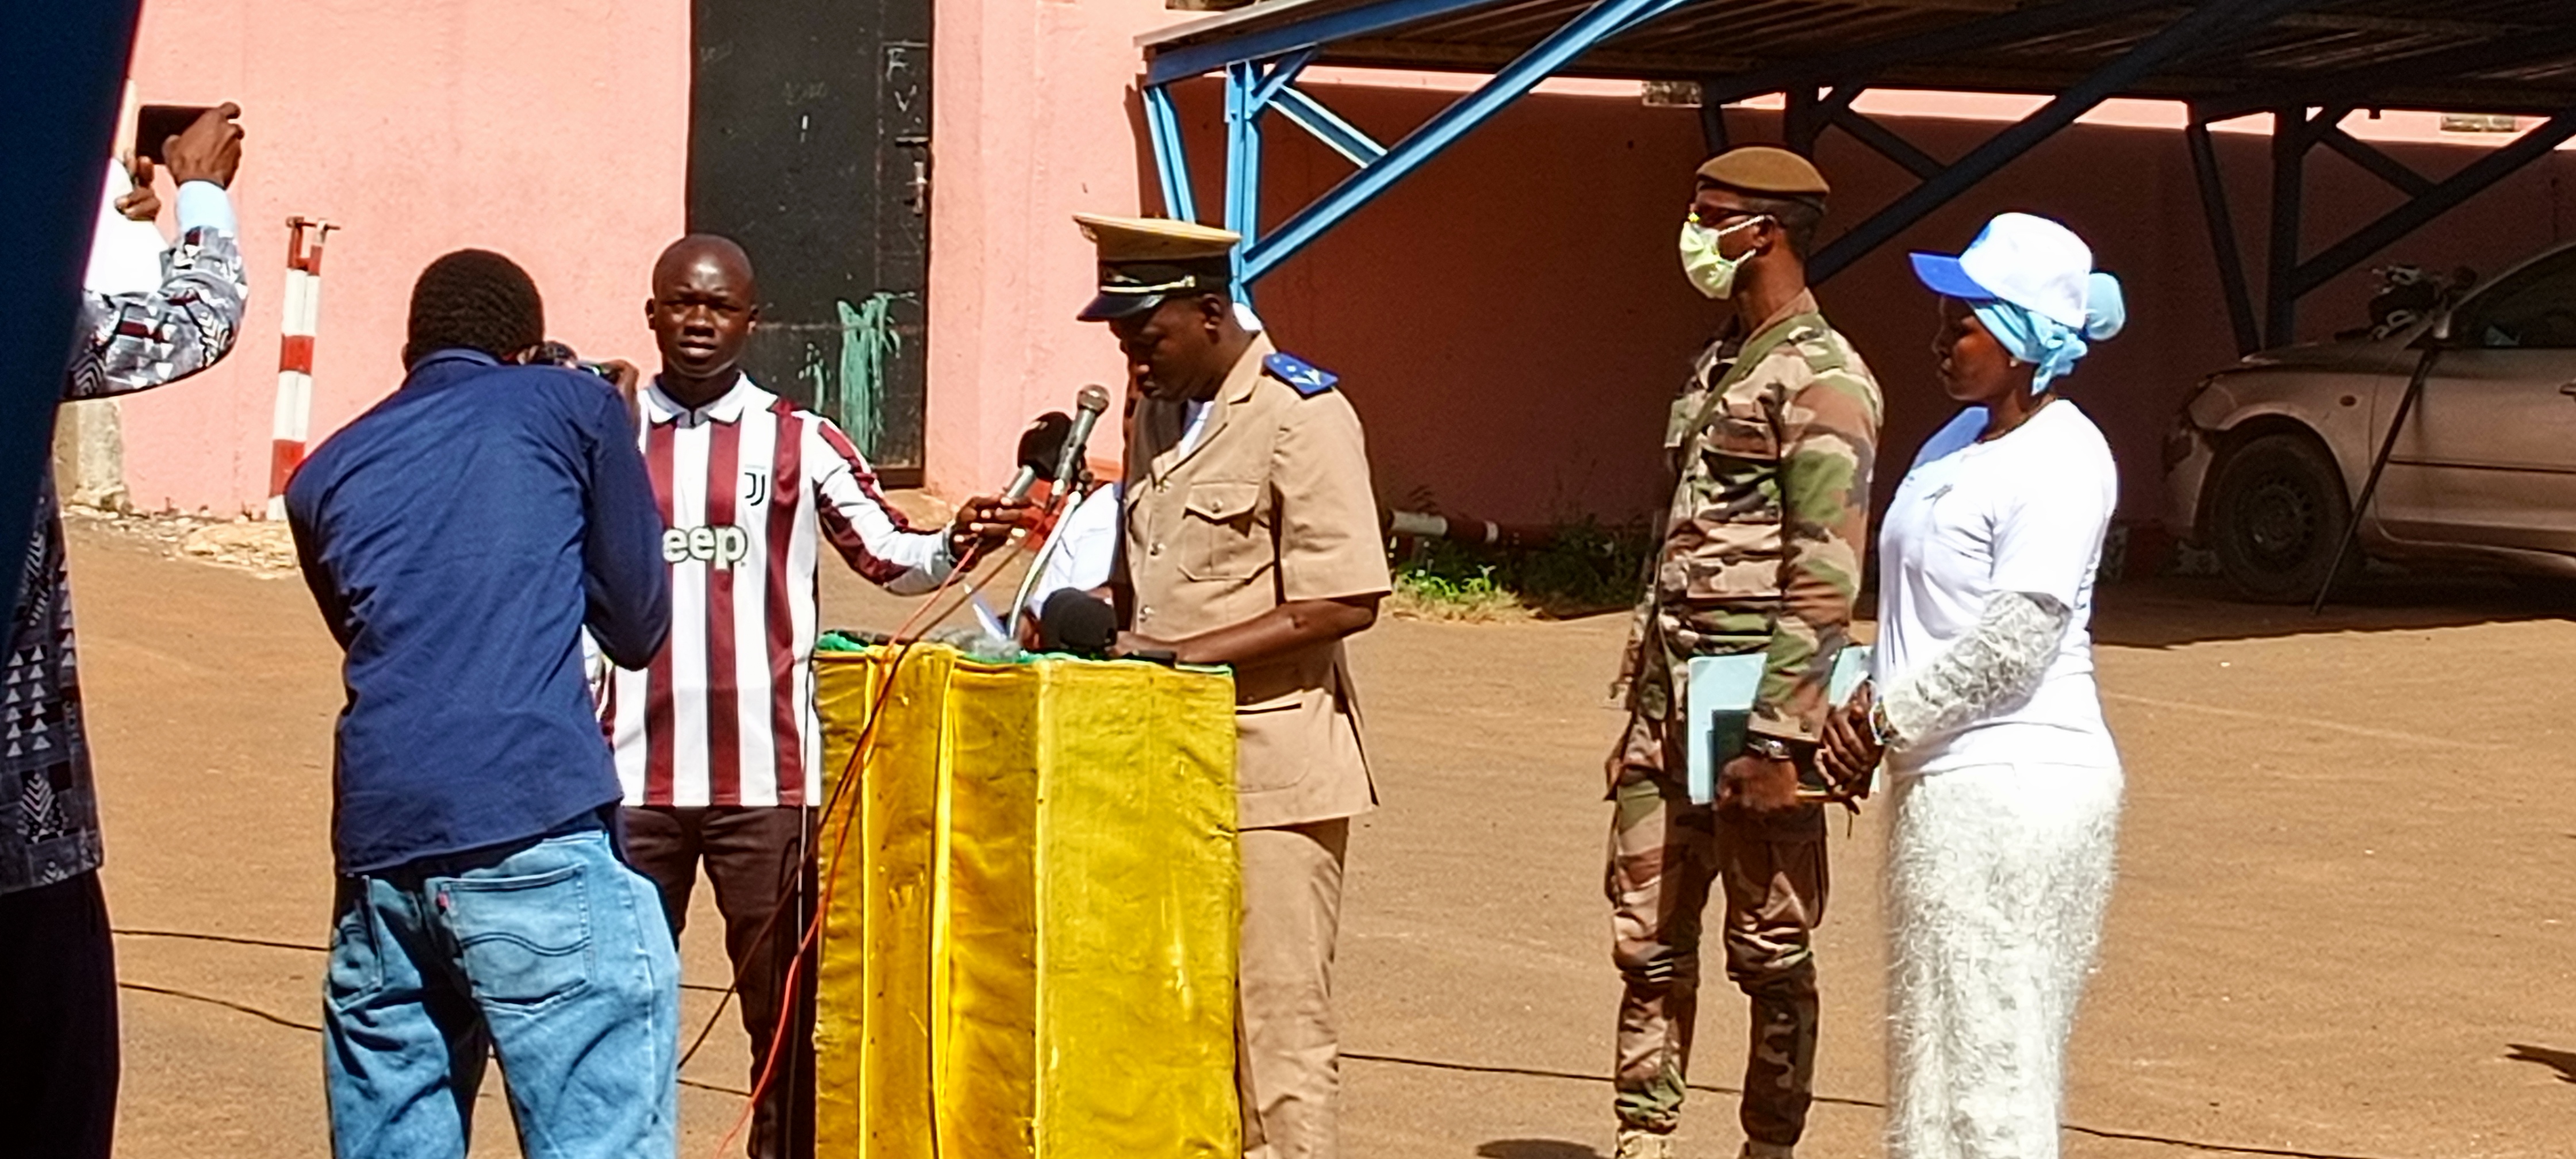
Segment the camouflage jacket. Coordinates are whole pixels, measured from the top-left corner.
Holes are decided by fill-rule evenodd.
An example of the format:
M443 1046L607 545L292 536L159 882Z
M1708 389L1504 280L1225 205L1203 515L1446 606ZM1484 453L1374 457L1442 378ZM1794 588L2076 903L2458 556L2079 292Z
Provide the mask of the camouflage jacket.
M1678 477L1649 586L1635 617L1626 665L1631 710L1653 720L1672 719L1690 657L1762 651L1768 660L1750 723L1751 731L1791 741L1817 741L1828 709L1825 691L1834 657L1845 643L1863 574L1871 473L1882 410L1880 390L1860 355L1818 315L1813 295L1802 295L1750 337L1731 332L1703 351L1690 381L1672 407L1665 442Z

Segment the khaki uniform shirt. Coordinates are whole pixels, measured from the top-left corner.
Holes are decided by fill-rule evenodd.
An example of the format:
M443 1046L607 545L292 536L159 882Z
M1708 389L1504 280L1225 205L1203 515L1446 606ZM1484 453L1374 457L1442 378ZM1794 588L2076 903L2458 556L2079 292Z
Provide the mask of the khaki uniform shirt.
M1802 295L1750 335L1733 334L1708 347L1672 411L1666 442L1679 476L1656 557L1654 581L1639 609L1623 674L1632 679L1631 711L1651 721L1675 722L1690 657L1762 651L1767 659L1749 728L1786 741L1817 742L1829 707L1825 693L1833 662L1848 638L1868 540L1869 485L1883 407L1879 387L1857 352L1819 316L1813 295ZM1746 366L1741 353L1756 345L1769 348Z
M1211 402L1198 442L1182 451L1185 403L1147 398L1140 403L1127 455L1122 568L1133 591L1135 631L1159 639L1179 639L1250 620L1286 602L1377 595L1391 589L1360 423L1346 398L1328 387L1305 393L1263 365L1276 348L1258 334ZM1376 802L1343 647L1335 641L1237 668L1239 823L1245 829L1279 827L1358 815Z

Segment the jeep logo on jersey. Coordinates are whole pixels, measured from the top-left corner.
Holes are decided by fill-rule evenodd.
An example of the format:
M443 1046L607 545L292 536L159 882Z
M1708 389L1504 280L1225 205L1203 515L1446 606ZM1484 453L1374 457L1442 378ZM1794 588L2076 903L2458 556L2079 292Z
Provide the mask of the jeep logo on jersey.
M674 565L690 561L713 564L720 569L731 569L745 559L749 552L749 537L741 527L730 525L667 529L663 538L662 552L666 562Z

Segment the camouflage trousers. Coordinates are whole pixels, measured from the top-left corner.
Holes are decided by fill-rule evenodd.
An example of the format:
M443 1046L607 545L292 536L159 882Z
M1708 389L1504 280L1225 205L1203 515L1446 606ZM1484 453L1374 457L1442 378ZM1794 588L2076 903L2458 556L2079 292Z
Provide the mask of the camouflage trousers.
M1818 1023L1818 995L1810 932L1822 920L1829 885L1821 808L1811 807L1781 821L1757 822L1726 817L1688 800L1678 728L1633 715L1615 764L1606 891L1613 910L1613 957L1625 983L1617 1030L1614 1105L1621 1125L1668 1132L1677 1124L1684 1095L1696 1010L1701 932L1712 886L1721 887L1726 974L1751 1000L1751 1030L1739 1117L1748 1140L1787 1147L1800 1139L1810 1106Z

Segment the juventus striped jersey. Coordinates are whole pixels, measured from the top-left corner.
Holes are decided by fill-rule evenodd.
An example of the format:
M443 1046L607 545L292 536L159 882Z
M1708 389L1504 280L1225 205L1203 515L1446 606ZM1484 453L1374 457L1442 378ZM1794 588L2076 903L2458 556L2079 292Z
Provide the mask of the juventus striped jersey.
M952 567L945 534L915 531L885 503L872 470L845 434L832 423L756 386L745 375L728 393L696 411L683 408L653 384L640 393L640 439L665 525L663 555L670 569L673 622L668 644L646 670L615 670L605 683L601 709L628 805L688 806L793 806L820 803L821 745L810 659L818 632L817 543L828 542L857 573L901 595L930 590Z

